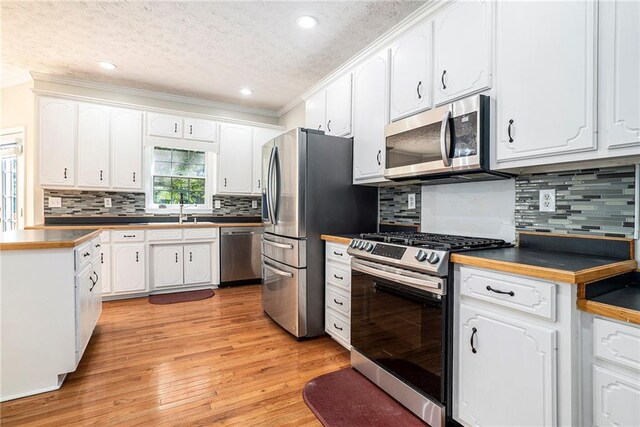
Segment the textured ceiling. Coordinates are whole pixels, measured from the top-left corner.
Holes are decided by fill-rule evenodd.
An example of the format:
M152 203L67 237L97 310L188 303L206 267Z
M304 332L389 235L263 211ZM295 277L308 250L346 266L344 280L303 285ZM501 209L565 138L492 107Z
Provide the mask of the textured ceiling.
M22 2L2 1L2 63L39 72L123 85L272 110L278 110L424 3L417 1L239 1L195 2ZM294 20L303 13L315 16L320 22L316 28L309 30L300 29ZM112 72L103 71L96 64L102 59L114 62L119 68ZM255 91L249 98L239 94L239 90L246 86Z

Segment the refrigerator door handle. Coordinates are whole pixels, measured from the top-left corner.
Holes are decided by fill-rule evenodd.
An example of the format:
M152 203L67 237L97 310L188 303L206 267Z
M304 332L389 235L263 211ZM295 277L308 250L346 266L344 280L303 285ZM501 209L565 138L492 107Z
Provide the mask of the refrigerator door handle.
M278 176L279 172L279 161L278 150L277 145L274 149L273 160L273 165L271 171L271 175L269 183L270 187L270 196L272 216L273 216L272 223L277 226L278 218L279 199L280 187L280 181Z
M271 150L268 164L267 177L267 187L265 192L267 213L270 223L275 224L274 219L271 203L272 194L271 193L271 178L273 166L273 161L274 157L275 147L272 147Z
M265 262L263 264L265 268L269 270L278 275L290 278L291 278L295 275L293 273L287 272L276 268Z

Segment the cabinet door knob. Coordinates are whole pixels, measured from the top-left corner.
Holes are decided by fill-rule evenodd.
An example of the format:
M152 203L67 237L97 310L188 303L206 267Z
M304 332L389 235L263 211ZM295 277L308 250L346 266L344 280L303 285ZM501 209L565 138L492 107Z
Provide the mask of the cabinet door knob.
M132 178L134 183L136 182L136 172L133 172L132 174Z
M379 150L376 157L378 165L379 167L381 164L381 150Z
M65 166L64 171L64 179L67 179L67 169Z
M105 254L101 253L101 264L104 264L104 257L103 255Z
M227 178L224 178L224 186L227 187Z
M472 330L472 332L470 340L470 344L472 351L473 354L477 353L477 350L474 345L474 339L475 335L477 332L477 328L473 327Z
M193 134L192 129L193 126L191 125L189 125L190 131L189 132L191 136Z
M177 128L178 124L176 121L174 124L174 133L177 133Z
M330 125L331 121L330 119L327 123L327 128L328 132L332 132L331 131Z
M136 254L135 258L136 262L139 262L139 252L137 251L136 251L135 255Z
M103 181L103 170L100 170L100 181Z
M441 77L441 82L443 90L444 89L448 88L447 87L444 80L446 72L446 70L443 70Z
M422 83L423 82L419 81L416 88L418 99L420 99L422 98L421 89Z
M178 254L176 251L175 256L175 262L178 263Z
M511 135L511 131L512 125L514 121L515 120L511 119L509 121L508 129L508 133L509 141L511 144L514 140Z
M193 261L192 252L189 252L189 259L191 263Z

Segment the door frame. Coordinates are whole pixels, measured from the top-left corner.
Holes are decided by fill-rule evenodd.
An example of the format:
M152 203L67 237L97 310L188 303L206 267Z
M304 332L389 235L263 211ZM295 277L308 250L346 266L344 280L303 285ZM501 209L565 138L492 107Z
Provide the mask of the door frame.
M17 140L18 138L20 146L16 155L17 159L17 198L16 203L17 229L24 229L25 213L24 209L25 203L26 186L25 175L25 160L24 149L26 138L26 129L23 125L22 126L14 127L0 129L0 138L15 134ZM0 187L0 197L2 194L2 190ZM4 157L1 154L0 157Z

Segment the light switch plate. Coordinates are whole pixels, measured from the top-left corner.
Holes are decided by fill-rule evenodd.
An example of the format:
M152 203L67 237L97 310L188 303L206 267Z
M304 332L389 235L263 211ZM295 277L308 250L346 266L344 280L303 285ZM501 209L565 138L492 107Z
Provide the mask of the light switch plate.
M215 200L214 203L214 208L216 209L220 209L221 207L221 201L219 200Z
M253 209L257 208L257 201L255 200L253 201L252 202L252 208L255 208Z
M408 209L415 209L416 207L416 194L414 193L412 193L408 195Z
M112 199L110 198L104 198L104 207L110 208L111 206L112 208Z
M51 207L62 207L62 198L60 197L49 197L48 200L48 206Z
M547 189L545 190L540 190L539 195L539 212L556 212L556 196L555 189Z

